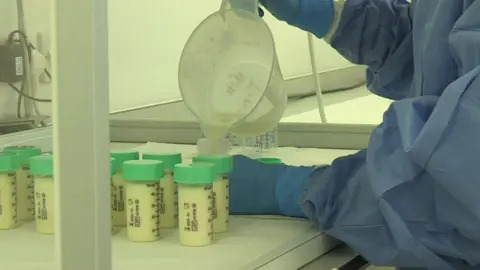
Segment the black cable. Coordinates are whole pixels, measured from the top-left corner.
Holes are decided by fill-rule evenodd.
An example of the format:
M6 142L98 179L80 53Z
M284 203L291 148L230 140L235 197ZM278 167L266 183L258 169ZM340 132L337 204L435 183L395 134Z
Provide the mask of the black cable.
M8 46L12 46L16 41L21 43L21 38L27 47L27 54L28 60L24 56L24 61L31 61L32 55L32 50L36 49L35 46L28 41L26 34L19 30L14 30L8 35L7 44ZM34 101L39 102L52 102L52 99L42 99L31 96L24 93L24 88L27 78L25 77L22 81L20 90L12 83L7 83L13 90L19 94L17 101L17 118L21 118L21 110L23 98L27 98ZM51 75L45 67L44 71L47 77L51 80ZM15 35L19 35L20 39L14 39Z
M48 71L45 67L44 72L49 79L50 79L51 81L52 77L49 71Z
M342 92L346 91L353 90L363 85L365 85L365 82L360 82L362 83L358 83L352 86L326 90L322 91L323 95L333 94L335 93ZM293 101L316 96L316 94L315 92L311 92L309 93L301 94L289 96L289 98L288 99Z
M21 31L17 30L13 30L8 36L7 43L8 46L12 47L15 41L14 36L17 34L22 38L27 45L28 47L28 43L27 39L26 34ZM21 111L24 87L26 78L24 78L21 83L21 90L17 91L19 95L18 95L16 111L17 111L17 118L21 119L22 118L21 113ZM13 84L9 84L9 85L14 91L19 90ZM28 50L27 53L30 54L30 50ZM21 43L20 40L16 40ZM29 59L30 61L30 57L29 55Z
M22 118L22 95L18 95L17 102L17 118L20 119ZM23 85L22 83L22 88L19 90L23 92Z
M51 73L45 68L44 67L44 72L49 79L51 80L52 78ZM31 51L32 50L36 50L36 48L32 43L28 43L28 45ZM21 36L26 39L26 35L24 34L20 31L16 30L17 31L19 32L17 33L22 33ZM30 50L29 53L31 53Z
M367 260L366 260L361 256L357 256L343 265L337 268L334 269L337 270L360 270L365 269L365 267L369 266L369 264Z
M8 36L8 40L7 42L11 44L14 40L14 37L17 33L20 37L21 35L26 41L27 37L26 34L19 30L15 30L11 32L10 32Z
M18 95L17 101L17 105L16 109L17 113L17 118L21 119L22 118L21 115L22 99L22 95ZM23 90L24 84L22 83L20 91L23 93Z
M10 32L7 39L7 44L8 46L12 46L14 43L15 42L21 42L21 40L22 38L24 42L27 47L27 50L29 61L31 61L32 55L32 49L36 49L35 46L28 41L26 34L19 30L15 30L11 32ZM20 37L20 39L14 39L14 38L17 33Z
M31 99L31 100L39 102L43 102L48 103L53 101L50 99L44 99L36 98L27 94L23 93L21 89L20 91L14 84L10 83L7 84L16 92L20 95L25 98Z

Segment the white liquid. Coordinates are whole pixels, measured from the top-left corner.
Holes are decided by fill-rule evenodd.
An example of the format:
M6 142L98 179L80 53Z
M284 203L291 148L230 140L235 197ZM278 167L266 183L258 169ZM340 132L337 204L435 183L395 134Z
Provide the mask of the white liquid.
M127 183L126 190L127 212L127 236L131 241L140 242L151 242L157 240L159 237L159 221L160 221L158 208L159 204L159 193L160 187L158 183Z
M15 174L13 173L2 173L0 176L0 229L3 230L15 228L17 225L17 192Z
M35 214L36 228L38 233L43 234L54 234L54 197L53 178L45 176L35 176L35 183L34 187L35 193Z
M205 186L197 185L178 184L179 210L179 229L180 245L189 246L193 247L198 246L205 246L211 244L213 239L212 205L212 185Z
M125 203L126 199L125 190L126 181L123 178L120 171L113 176L112 181L112 201L113 223L114 226L126 226L126 220Z
M213 194L212 199L213 209L212 213L213 221L213 233L222 233L228 231L229 215L229 180L228 175L218 175L216 180L213 185Z
M29 221L34 220L35 216L35 206L34 187L33 176L30 174L28 166L24 166L16 172L17 183L18 207L18 219L21 221Z
M159 206L160 224L160 228L165 229L172 228L176 228L178 224L178 195L177 186L173 178L173 174L171 170L166 169L164 179L161 180L160 185L160 199Z
M207 94L209 102L205 109L212 109L212 115L229 114L238 114L242 116L236 119L235 122L247 115L257 106L256 110L259 111L260 116L269 111L274 106L268 101L267 105L259 103L264 94L270 80L272 59L261 50L252 46L243 44L239 44L232 47L218 55L219 62L215 69L213 87Z

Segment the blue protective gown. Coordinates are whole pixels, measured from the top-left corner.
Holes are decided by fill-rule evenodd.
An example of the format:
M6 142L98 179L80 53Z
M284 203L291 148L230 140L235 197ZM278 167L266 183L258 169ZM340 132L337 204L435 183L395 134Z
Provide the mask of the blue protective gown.
M349 156L338 158L330 166L317 168L305 182L299 176L301 168L290 168L277 181L275 194L282 213L294 216L301 215L302 211L324 231L342 240L359 252L373 264L392 265L406 269L458 270L469 269L480 269L480 0L421 0L410 4L395 0L348 0L344 7L339 26L330 44L352 62L369 66L367 78L369 90L378 95L396 100L384 114L383 122L376 128L371 136L368 149ZM301 209L297 208L296 194L305 190Z

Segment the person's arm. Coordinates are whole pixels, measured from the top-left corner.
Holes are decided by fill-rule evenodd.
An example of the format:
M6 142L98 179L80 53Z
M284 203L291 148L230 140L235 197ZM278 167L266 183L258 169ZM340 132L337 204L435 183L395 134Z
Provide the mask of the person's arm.
M319 38L324 38L328 43L347 59L353 63L368 66L367 78L369 89L377 95L396 100L411 96L410 90L413 74L412 14L415 4L411 4L405 0L260 0L261 4L265 7L278 19L312 34Z
M343 56L353 63L368 66L367 74L368 88L375 94L391 99L398 100L413 95L409 92L413 76L412 16L414 5L404 0L336 0L335 5L335 16L330 30L324 39Z
M345 242L373 264L401 267L422 267L428 269L477 269L480 265L480 206L479 200L480 188L479 168L480 154L480 65L450 85L440 97L428 96L402 100L394 102L385 114L383 123L372 132L368 149L349 156L338 158L328 167L316 169L308 178L300 176L311 169L289 167L280 175L276 183L276 197L281 214L299 214L298 200L301 191L306 190L300 203L307 217L316 223L321 230Z

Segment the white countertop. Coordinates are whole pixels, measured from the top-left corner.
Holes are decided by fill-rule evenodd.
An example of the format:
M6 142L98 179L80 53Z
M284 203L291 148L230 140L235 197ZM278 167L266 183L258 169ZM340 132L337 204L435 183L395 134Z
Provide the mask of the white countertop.
M112 237L112 258L114 270L147 270L166 269L198 270L255 269L264 264L281 256L286 252L313 239L319 238L321 234L308 222L302 220L274 217L253 218L249 217L232 217L230 231L222 235L216 235L215 243L210 246L197 248L191 248L180 246L178 240L178 234L176 230L162 230L162 237L159 241L150 243L135 243L128 241L124 230ZM3 257L0 261L0 269L19 270L54 270L54 237L50 235L40 235L35 232L35 223L31 222L12 230L0 231L0 253ZM317 252L326 252L327 250L318 249Z

